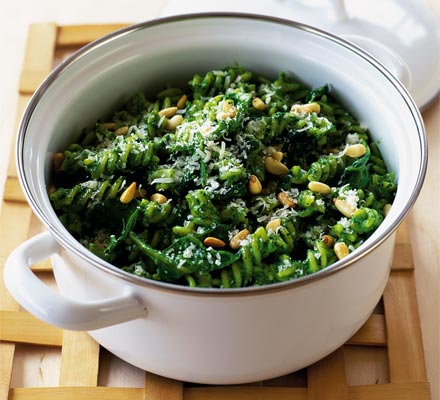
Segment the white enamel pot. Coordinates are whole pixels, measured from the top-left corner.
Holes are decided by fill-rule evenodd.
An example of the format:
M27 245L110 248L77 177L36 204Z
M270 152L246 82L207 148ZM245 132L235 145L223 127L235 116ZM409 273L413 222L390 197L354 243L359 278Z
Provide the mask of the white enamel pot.
M294 22L258 16L231 14L206 14L183 16L147 22L114 33L83 48L54 70L33 96L21 122L17 146L17 160L20 179L29 203L48 231L25 242L10 255L5 268L5 281L10 292L24 308L46 322L67 329L88 331L103 346L121 358L143 369L179 380L215 384L232 384L266 379L300 369L327 355L348 340L364 323L381 297L388 278L394 243L394 232L414 203L422 185L427 163L427 145L422 119L416 106L402 85L377 61L355 46L332 35ZM162 82L185 83L194 74L235 63L273 77L281 70L293 74L311 87L329 83L339 99L363 122L368 125L374 138L378 140L388 167L397 173L398 191L390 212L378 230L358 249L341 261L315 274L293 281L266 286L231 290L188 288L139 278L122 271L91 254L68 233L58 219L48 199L52 155L77 139L82 129L110 111L120 102L138 90L149 88L153 94ZM44 285L29 269L31 263L52 256L55 277L60 290L56 292Z

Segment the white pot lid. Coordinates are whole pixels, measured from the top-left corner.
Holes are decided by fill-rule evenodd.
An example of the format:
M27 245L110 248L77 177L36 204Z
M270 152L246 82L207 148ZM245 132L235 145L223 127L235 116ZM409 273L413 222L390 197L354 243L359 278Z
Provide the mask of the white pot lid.
M194 0L190 1L170 0L161 12L161 16L165 16L196 12L224 11L256 13L290 19L314 26L337 35L356 44L380 60L406 87L421 110L425 107L440 93L440 3L435 0L366 0L253 0L252 2L243 0Z

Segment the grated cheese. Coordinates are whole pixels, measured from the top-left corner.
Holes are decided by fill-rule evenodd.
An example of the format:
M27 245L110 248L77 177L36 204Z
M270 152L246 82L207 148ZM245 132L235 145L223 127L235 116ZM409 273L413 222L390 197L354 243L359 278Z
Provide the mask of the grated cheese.
M351 206L353 209L357 208L358 201L359 201L358 193L357 189L352 189L346 190L348 186L344 186L339 192L339 197L347 202L349 206Z
M349 229L350 227L350 222L347 217L343 217L338 221L338 225L339 223L344 229L345 230Z
M151 184L162 183L174 183L174 179L173 178L169 178L163 177L165 178L155 178L151 183Z
M360 139L358 133L353 133L351 134L347 134L346 138L346 142L348 145L360 143Z
M193 253L195 249L196 251L196 246L192 243L183 251L182 256L189 259L189 258L193 257Z

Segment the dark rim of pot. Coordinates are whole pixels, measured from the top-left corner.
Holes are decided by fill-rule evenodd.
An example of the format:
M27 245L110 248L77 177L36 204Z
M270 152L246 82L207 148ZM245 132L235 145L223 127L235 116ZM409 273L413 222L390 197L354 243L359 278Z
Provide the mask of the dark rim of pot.
M352 265L376 248L395 231L409 211L417 198L421 189L426 172L427 164L427 142L425 130L420 111L403 85L376 59L357 46L332 34L304 24L279 18L247 13L233 13L213 12L181 15L156 19L129 26L114 32L94 41L78 50L53 70L35 92L28 105L22 118L19 129L16 149L18 173L24 192L31 207L39 218L59 243L79 257L101 270L131 283L153 289L169 290L183 294L216 295L250 295L259 292L270 292L290 289L297 286L308 284L328 277ZM38 103L48 88L69 65L100 46L128 34L154 26L187 20L210 18L225 18L253 20L284 25L296 29L305 31L333 42L349 50L356 56L361 57L384 75L403 98L414 120L419 138L421 151L417 180L408 202L400 213L380 237L363 246L362 251L354 253L324 269L312 274L293 280L265 285L231 289L190 287L143 278L124 271L99 258L90 252L71 236L67 237L51 222L51 218L45 214L29 187L26 180L23 162L24 141L28 125L33 112Z

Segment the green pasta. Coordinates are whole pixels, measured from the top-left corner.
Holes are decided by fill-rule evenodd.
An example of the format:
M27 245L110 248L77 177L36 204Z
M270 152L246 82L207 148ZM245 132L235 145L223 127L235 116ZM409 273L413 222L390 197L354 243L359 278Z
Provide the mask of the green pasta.
M90 251L123 270L141 277L195 287L234 288L275 283L303 277L323 269L355 250L378 228L394 199L397 188L394 173L388 170L376 143L372 141L368 129L335 99L327 84L312 90L282 71L274 81L238 66L195 75L183 89L168 86L151 98L141 91L107 119L84 131L79 141L54 156L54 184L50 188L50 199L62 223Z

